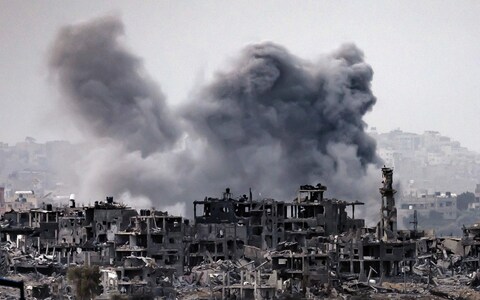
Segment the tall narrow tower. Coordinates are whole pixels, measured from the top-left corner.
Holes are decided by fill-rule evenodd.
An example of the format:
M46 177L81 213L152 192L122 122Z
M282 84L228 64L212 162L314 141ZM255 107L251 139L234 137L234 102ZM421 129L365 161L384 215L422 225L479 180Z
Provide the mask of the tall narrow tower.
M384 166L382 169L383 187L379 189L382 196L381 213L381 219L379 225L377 229L378 239L386 240L395 239L397 238L397 211L395 206L395 202L394 195L397 191L392 187L393 181L393 169Z

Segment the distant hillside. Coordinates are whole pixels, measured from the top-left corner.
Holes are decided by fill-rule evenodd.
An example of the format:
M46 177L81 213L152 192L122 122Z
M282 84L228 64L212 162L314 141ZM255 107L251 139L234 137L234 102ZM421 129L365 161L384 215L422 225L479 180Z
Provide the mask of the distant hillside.
M386 133L378 133L374 128L368 133L377 140L377 152L384 160L386 165L394 168L396 177L401 185L401 189L404 194L443 192L447 191L458 193L475 190L476 183L480 183L480 155L464 147L458 142L435 131L427 131L422 134L411 133L397 130Z

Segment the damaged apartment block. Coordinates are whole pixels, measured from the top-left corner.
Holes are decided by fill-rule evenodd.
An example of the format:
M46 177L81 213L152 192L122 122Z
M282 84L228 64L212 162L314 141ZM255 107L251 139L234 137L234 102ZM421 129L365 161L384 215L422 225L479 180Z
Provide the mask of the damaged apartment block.
M359 292L363 289L376 292L388 290L382 283L408 276L432 286L448 274L470 274L480 268L480 228L478 224L463 228L464 237L436 237L430 232L417 230L416 223L413 230L398 230L393 184L393 169L383 167L383 184L380 189L381 202L378 225L372 228L366 227L364 219L355 219L355 213L364 203L357 201L351 202L324 197L328 187L321 185L301 185L297 195L290 203L271 199L253 199L252 193L235 198L228 187L220 198L207 197L202 201L194 201L194 222L160 211L143 209L139 211L115 202L111 196L91 206L76 206L73 196L68 207L55 207L51 205L22 211L8 211L3 216L0 230L3 264L0 269L3 275L28 274L44 274L45 278L41 294L51 296L73 293L73 289L63 277L68 267L76 265L100 265L103 298L121 294L144 297L149 296L184 299L196 298L213 299L276 299L282 297L294 297L311 299ZM470 281L480 285L480 279L473 275Z

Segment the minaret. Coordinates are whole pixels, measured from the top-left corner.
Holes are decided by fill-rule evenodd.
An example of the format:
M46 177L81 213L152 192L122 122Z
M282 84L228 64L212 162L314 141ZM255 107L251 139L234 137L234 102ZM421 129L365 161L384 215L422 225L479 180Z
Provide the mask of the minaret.
M392 187L393 181L393 169L384 166L382 169L383 187L379 189L382 196L381 213L381 218L377 234L378 234L378 239L389 240L397 238L397 211L395 206L395 202L394 195L397 191Z

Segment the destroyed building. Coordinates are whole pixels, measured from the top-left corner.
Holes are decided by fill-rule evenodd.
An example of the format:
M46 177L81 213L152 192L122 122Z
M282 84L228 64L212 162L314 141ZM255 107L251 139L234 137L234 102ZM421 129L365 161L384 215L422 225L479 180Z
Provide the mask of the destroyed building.
M208 292L205 298L275 299L284 295L307 298L321 297L326 286L349 292L349 286L344 284L354 279L356 284L378 282L400 276L432 276L432 263L435 271L444 274L451 269L457 272L471 272L479 269L480 245L480 225L465 227L463 237L436 237L429 232L414 230L398 230L392 169L383 167L383 185L380 189L381 201L378 225L372 228L365 227L365 220L355 218L355 211L365 203L357 201L352 202L324 197L328 188L320 184L301 186L296 197L291 202L277 201L273 199L253 199L252 193L235 198L228 187L220 198L207 197L201 201L194 201L194 222L179 216L172 216L165 212L143 209L139 212L125 205L116 203L111 196L91 206L77 207L73 198L68 206L60 208L48 204L41 208L18 211L12 210L3 215L0 232L4 252L9 258L8 274L40 273L45 275L62 274L72 265L101 265L103 293L107 295L118 293L130 295L182 296L195 286ZM64 283L55 291L66 290Z

